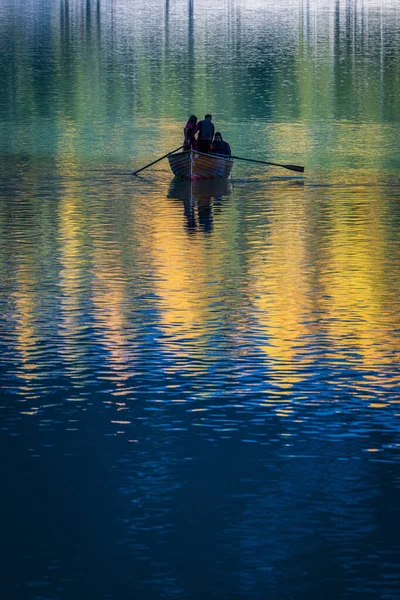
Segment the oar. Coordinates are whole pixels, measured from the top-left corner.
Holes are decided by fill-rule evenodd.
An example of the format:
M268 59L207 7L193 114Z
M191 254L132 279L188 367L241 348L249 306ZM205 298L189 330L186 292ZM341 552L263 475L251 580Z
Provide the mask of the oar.
M300 172L304 172L304 167L302 166L293 165L289 164L279 164L271 162L262 161L254 159L245 158L236 156L231 156L232 159L242 160L245 161L263 164L268 165L276 166L295 171Z
M144 170L162 160L172 154L183 148L183 145L178 148L170 152L154 161L150 163L136 171L132 173L132 175L136 175L140 172Z

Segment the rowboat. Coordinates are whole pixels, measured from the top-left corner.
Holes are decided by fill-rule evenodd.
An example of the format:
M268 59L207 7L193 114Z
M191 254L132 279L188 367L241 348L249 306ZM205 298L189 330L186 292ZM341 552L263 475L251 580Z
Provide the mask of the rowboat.
M169 163L172 171L176 177L187 179L196 180L206 179L225 178L229 176L231 172L233 164L233 159L219 155L202 153L194 150L185 151L168 155Z

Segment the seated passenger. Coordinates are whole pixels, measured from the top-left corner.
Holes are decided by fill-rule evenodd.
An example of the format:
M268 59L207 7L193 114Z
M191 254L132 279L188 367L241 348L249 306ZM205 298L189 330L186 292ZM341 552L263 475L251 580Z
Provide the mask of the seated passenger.
M191 115L184 129L184 151L192 149L197 150L197 141L194 136L196 130L197 120L197 116Z
M229 156L231 156L231 150L229 144L222 139L222 136L220 132L216 132L214 138L211 149L211 152L214 153Z

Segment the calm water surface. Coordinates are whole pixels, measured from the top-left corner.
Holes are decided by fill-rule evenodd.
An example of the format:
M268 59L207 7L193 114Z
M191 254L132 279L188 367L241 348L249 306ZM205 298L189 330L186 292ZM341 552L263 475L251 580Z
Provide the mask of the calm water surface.
M400 13L397 0L283 0L279 3L259 0L85 0L0 0L0 340L3 555L1 589L4 600L144 599L396 600L400 593L399 513L400 321ZM231 180L191 186L173 179L165 160L134 179L131 172L180 145L182 128L191 112L201 117L209 111L237 155L306 166L305 177L285 169L269 169L236 161Z

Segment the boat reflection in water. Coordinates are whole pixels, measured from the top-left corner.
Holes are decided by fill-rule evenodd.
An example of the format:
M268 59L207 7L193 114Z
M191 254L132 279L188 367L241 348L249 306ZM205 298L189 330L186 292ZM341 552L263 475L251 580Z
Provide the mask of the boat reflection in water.
M212 231L214 218L220 211L225 197L232 194L233 188L232 182L229 178L224 178L209 180L201 180L193 181L174 178L171 182L167 198L183 201L184 205L184 212L187 222L186 226L189 231L193 232L199 229L207 233Z

